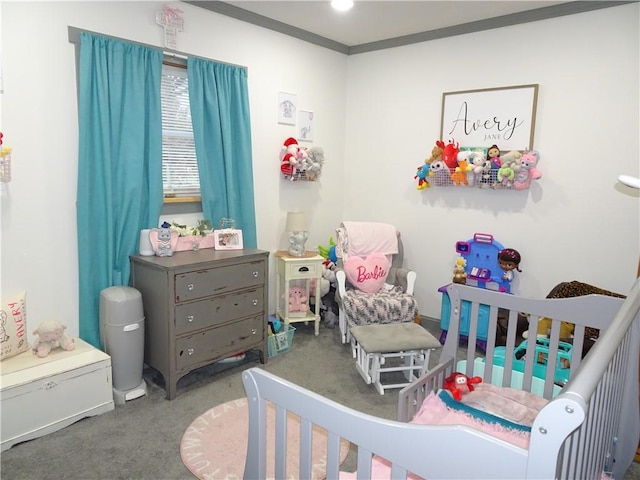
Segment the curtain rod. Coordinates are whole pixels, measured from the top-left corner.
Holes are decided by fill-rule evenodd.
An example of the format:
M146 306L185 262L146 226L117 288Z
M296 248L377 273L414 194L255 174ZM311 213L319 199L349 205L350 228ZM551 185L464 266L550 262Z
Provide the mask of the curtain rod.
M144 46L151 48L159 49L157 45L152 45L127 39L88 30L68 25L68 34L69 42L78 45L80 44L80 33L87 33L101 36L121 41ZM166 55L185 60L189 57L198 58L203 60L216 62L222 64L244 69L248 76L248 68L245 66L234 64L196 55L186 53L170 49L163 49L163 53Z

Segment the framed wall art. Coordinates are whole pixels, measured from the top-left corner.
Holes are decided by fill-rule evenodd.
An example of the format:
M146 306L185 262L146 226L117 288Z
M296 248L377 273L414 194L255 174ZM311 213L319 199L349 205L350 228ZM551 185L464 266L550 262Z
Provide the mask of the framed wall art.
M476 147L497 144L502 151L533 149L533 145L538 89L538 84L512 86L443 93L440 138L445 141L452 139L461 146Z
M296 125L297 107L297 98L295 94L292 94L283 92L279 92L278 99L278 123L283 124L292 125Z

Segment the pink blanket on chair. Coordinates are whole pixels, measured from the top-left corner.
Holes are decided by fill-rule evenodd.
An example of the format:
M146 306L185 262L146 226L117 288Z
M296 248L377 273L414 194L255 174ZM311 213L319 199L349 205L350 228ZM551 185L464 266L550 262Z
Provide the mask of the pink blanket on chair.
M448 408L444 402L436 394L431 393L424 401L417 415L410 423L426 425L457 425L468 426L508 442L518 447L528 449L530 433L504 427L494 423L488 423L477 419L468 414ZM377 480L390 479L390 463L379 456L373 456L371 478ZM355 480L358 475L354 473L340 472L340 480ZM409 473L408 478L415 480L421 480L416 476Z
M380 253L384 255L394 255L398 253L398 246L397 231L393 225L383 223L367 222L348 222L342 222L341 227L344 233L344 238L340 238L337 246L338 254L341 258L345 258L344 253L348 256L366 256L372 253Z

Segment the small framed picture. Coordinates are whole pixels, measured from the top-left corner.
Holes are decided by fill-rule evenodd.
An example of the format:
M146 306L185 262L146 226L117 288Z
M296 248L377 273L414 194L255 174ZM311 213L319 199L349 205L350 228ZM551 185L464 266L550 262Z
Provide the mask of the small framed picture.
M213 234L214 236L214 249L219 250L234 250L243 249L243 242L242 231L237 229L223 229L221 230L214 230Z

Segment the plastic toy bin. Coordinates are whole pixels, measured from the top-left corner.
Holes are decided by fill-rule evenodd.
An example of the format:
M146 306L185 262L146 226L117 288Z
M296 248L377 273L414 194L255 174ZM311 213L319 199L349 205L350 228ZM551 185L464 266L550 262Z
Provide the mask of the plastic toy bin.
M272 335L269 335L267 341L267 351L268 357L271 357L291 351L295 329L291 324L282 324L287 329Z
M477 339L477 344L484 350L486 347L486 342L488 335L489 314L490 310L488 306L484 305L480 305L478 314ZM451 304L446 285L439 288L438 291L442 294L441 307L441 319L440 326L443 331L441 338L441 343L444 343L449 326L451 310ZM462 303L460 323L460 330L461 336L468 336L471 310L471 306L470 302L463 300Z

